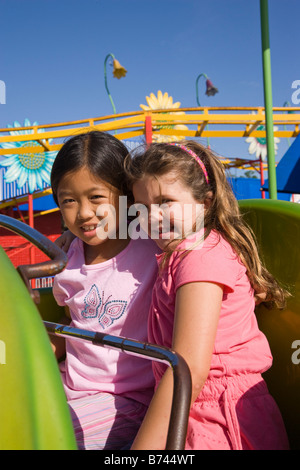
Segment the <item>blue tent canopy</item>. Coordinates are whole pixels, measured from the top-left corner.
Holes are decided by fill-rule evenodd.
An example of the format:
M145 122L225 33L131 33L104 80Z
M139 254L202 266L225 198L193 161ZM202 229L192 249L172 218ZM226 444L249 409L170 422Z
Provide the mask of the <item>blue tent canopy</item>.
M278 164L276 168L277 190L278 192L296 194L300 194L300 134L299 134L287 151ZM267 179L262 189L268 190L268 181Z

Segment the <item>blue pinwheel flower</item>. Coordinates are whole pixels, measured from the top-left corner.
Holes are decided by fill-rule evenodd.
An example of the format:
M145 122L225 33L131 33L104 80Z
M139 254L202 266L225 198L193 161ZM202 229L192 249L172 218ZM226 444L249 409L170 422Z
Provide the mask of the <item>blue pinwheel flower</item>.
M7 167L4 178L7 183L17 181L18 189L28 182L28 189L31 194L37 189L43 190L45 182L50 187L50 176L53 163L57 153L56 151L37 151L37 153L32 153L7 155L0 163L0 166ZM9 142L0 144L0 147L7 149L26 147L41 147L36 141L28 141L24 142L20 142ZM26 118L22 127L19 122L15 121L12 126L8 124L7 128L27 127L31 126L30 121ZM33 134L34 132L32 128L27 130L17 131L9 131L10 135L16 135ZM38 129L38 133L44 132L44 129ZM37 125L38 123L34 121L33 126Z

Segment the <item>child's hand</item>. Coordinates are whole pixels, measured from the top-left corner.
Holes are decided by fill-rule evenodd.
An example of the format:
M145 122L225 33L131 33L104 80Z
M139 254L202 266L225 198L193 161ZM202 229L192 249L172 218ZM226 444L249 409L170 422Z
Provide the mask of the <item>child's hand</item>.
M70 245L74 239L76 237L68 230L67 230L57 239L55 240L55 244L60 248L66 253L68 252Z

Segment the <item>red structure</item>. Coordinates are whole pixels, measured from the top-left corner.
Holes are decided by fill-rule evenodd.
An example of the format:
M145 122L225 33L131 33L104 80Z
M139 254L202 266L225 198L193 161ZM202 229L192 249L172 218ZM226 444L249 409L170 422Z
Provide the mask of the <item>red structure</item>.
M41 252L38 248L32 246L32 244L21 237L4 228L0 228L0 244L9 257L15 267L26 264L37 263L48 260L47 259L46 255ZM62 232L62 221L59 211L53 212L46 215L38 216L34 217L34 228L46 236L52 241L54 241L59 237ZM27 213L23 212L24 219L26 219Z

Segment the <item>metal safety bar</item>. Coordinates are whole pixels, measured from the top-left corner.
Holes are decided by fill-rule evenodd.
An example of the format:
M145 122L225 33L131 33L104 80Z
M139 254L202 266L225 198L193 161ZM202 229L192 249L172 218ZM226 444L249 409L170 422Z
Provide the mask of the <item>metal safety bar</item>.
M172 406L167 437L166 450L184 450L185 444L190 406L192 385L191 384L191 376L189 368L185 360L178 354L167 348L147 343L140 342L130 339L116 336L108 335L104 333L75 328L51 322L44 321L44 324L49 334L62 337L90 341L93 345L112 348L120 350L129 354L164 363L173 368L173 393Z
M39 303L39 294L37 290L33 291L30 284L30 279L52 276L62 271L67 263L67 256L61 249L45 236L30 226L20 221L8 216L0 214L0 225L24 237L41 250L50 258L50 260L40 263L32 265L23 265L18 267L17 270L22 278L31 296L35 303Z

